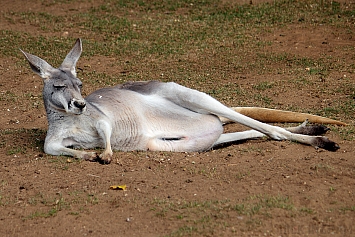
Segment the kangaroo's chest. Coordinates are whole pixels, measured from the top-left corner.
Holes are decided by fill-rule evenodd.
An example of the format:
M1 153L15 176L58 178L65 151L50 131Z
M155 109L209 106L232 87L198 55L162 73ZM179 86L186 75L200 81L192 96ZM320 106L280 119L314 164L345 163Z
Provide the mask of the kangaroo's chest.
M62 137L62 142L64 146L69 147L80 148L85 149L100 148L104 148L104 141L99 135L94 125L95 124L88 121L80 121L80 118L75 121L70 121L67 126L62 126L60 130L56 129L54 130L55 136L59 136Z

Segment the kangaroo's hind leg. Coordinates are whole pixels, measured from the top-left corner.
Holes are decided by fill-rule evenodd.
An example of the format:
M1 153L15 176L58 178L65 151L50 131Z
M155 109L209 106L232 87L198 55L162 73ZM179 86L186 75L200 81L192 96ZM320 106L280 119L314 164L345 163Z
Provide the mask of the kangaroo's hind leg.
M181 86L175 83L161 83L155 93L183 107L202 114L212 114L229 119L249 127L276 140L290 140L330 150L336 150L340 147L335 143L324 137L318 136L311 136L300 134L296 134L286 130L286 129L280 127L274 126L260 122L236 112L221 103L207 94Z
M213 145L213 147L219 146L219 145L231 142L235 142L245 140L256 139L260 138L265 137L265 134L262 133L255 130L246 130L248 131L244 131L232 133L227 133L221 134L221 135L218 139Z
M233 133L229 133L221 134L221 135L218 140L214 143L213 147L215 147L225 143L240 141L242 140L257 139L258 139L266 136L262 133L255 130L248 130L246 131L237 132ZM294 127L290 127L284 128L288 131L290 131L293 133L315 136L313 135L321 135L327 132L329 129L323 125L314 125L306 126L308 122L309 121L305 121L305 122L298 126ZM319 147L321 146L317 146L315 147ZM322 138L325 139L326 141L326 138ZM336 146L335 149L337 149Z
M205 151L210 149L223 132L223 127L217 116L211 115L199 114L180 107L180 112L184 114L183 116L180 114L175 114L175 120L171 120L167 117L159 119L159 129L154 131L151 135L148 141L147 148L148 150L161 151L190 152ZM166 113L167 116L172 116L172 113ZM149 124L154 126L154 122Z

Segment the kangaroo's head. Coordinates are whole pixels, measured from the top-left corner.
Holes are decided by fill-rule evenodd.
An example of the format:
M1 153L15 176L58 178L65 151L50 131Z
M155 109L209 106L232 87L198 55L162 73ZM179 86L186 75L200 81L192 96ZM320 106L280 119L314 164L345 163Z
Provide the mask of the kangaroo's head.
M69 113L78 115L82 113L86 110L86 103L81 94L82 83L76 76L76 72L75 68L82 51L82 44L79 38L72 49L68 54L59 68L54 68L44 60L34 55L32 55L21 50L29 63L33 71L39 75L44 80L43 97L47 112L53 111Z

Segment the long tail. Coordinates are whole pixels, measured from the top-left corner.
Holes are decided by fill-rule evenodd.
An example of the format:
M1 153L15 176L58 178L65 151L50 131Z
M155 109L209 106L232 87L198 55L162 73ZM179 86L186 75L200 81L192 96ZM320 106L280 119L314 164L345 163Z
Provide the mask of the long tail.
M242 114L262 122L303 122L306 120L313 123L326 124L333 124L346 126L347 124L340 121L335 120L315 115L308 114L295 112L287 111L272 109L256 107L230 107L235 111ZM228 119L224 118L220 118L223 123L233 122Z

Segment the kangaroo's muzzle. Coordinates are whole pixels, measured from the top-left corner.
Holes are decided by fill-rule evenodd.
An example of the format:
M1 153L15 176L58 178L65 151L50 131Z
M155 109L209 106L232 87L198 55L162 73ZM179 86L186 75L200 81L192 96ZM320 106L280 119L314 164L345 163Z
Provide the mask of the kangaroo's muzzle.
M78 109L83 109L87 106L86 105L85 101L74 101L74 103L73 103L75 107L80 108Z
M85 100L79 100L73 99L70 104L71 111L75 114L79 114L78 115L83 113L86 109L86 104Z

